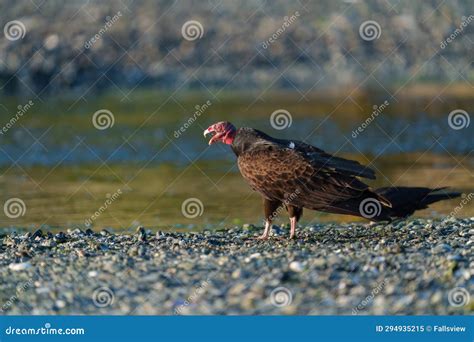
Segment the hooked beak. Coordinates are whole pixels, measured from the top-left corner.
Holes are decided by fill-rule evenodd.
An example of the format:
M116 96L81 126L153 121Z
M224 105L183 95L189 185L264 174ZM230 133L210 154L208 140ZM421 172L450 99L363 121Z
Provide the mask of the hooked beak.
M213 131L212 127L210 127L206 129L203 134L204 134L204 137L207 137L205 136L213 132L214 130Z
M209 140L208 145L211 145L217 141L223 135L221 134L216 134ZM205 130L203 134L205 138L208 134L211 134L216 133L213 127L214 126L211 126Z

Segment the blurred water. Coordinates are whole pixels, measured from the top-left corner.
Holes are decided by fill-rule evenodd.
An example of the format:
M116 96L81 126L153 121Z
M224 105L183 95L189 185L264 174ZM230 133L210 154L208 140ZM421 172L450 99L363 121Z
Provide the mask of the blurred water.
M203 127L213 122L204 118L199 124L192 126L177 140L172 133L181 124L178 120L154 127L145 127L140 129L139 133L134 134L136 128L118 123L110 131L100 132L93 130L78 130L58 120L51 122L44 137L45 127L38 128L21 125L13 130L8 137L1 136L0 166L9 166L13 160L23 167L39 165L46 166L53 166L59 163L66 165L79 165L85 163L97 163L107 159L112 163L139 163L151 160L152 164L173 163L184 165L197 158L205 160L229 159L228 149L216 148L207 150L202 154L206 147L206 142L202 136ZM383 155L413 152L421 152L463 154L469 153L472 149L472 130L466 129L457 131L450 128L445 117L429 118L419 112L409 118L393 116L384 116L380 117L355 138L351 135L351 131L341 126L341 121L330 118L302 118L295 122L287 129L279 131L272 128L266 116L245 120L237 119L238 123L260 129L273 136L283 138L300 139L329 151L344 153L362 153L370 155ZM154 156L160 150L159 157ZM177 149L182 152L176 154Z
M449 108L474 108L472 99L445 101L443 105L426 107L426 103L404 99L392 104L370 122L362 132L352 134L370 115L373 103L383 103L363 97L347 101L344 97L319 98L303 101L290 97L274 96L259 103L247 96L216 99L182 134L174 134L193 115L196 105L206 102L205 96L197 94L184 95L171 101L165 96L142 94L129 101L108 95L83 103L68 99L36 103L5 132L0 135L0 187L3 201L15 197L23 199L27 207L27 215L14 219L2 217L0 224L33 227L42 224L53 226L81 226L118 188L123 191L122 196L93 222L94 227L108 226L121 228L144 224L156 227L169 228L238 224L245 222L261 222L260 196L251 192L241 178L235 165L235 158L228 146L217 144L209 147L201 132L215 121L228 120L239 126L252 126L276 137L304 140L331 153L358 160L375 168L379 176L372 186L402 185L433 186L448 185L467 192L472 191L473 143L471 126L456 131L448 123ZM181 203L188 197L199 198L203 204L204 214L193 219L183 217ZM4 98L0 107L0 125L6 125L15 113L17 103L25 103L24 99ZM282 130L274 129L269 121L272 112L283 107L292 117L292 125ZM92 123L93 113L100 109L109 109L115 122L112 127L100 131ZM460 201L453 200L437 205L419 215L427 216L448 214ZM350 220L354 218L311 213L304 216L306 220ZM471 204L467 204L460 214L466 216L474 214Z

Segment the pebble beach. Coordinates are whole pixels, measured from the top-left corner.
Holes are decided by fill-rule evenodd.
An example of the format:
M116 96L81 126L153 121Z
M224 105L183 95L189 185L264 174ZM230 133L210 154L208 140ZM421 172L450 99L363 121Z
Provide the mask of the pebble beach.
M0 302L2 314L40 315L74 314L101 315L329 315L431 315L472 314L474 310L473 283L474 261L474 218L445 220L413 219L392 224L371 226L362 223L320 224L299 228L297 239L288 241L289 228L274 226L271 238L266 241L255 240L263 228L250 225L238 226L219 231L183 232L154 232L142 227L130 234L76 229L57 233L42 231L3 234L0 249Z

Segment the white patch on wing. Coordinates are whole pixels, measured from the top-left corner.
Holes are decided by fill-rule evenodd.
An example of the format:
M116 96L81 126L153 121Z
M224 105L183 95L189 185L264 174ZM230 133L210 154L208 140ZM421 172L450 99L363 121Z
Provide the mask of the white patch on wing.
M289 143L289 148L292 149L296 148L295 147L295 144L292 142Z

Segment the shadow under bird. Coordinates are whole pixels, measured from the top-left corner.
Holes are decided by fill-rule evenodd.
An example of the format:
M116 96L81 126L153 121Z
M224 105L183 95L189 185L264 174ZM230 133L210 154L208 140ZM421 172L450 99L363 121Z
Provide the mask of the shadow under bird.
M252 189L260 193L263 198L265 221L265 229L259 239L268 239L272 222L283 206L287 209L290 219L290 239L295 237L296 224L303 214L303 208L331 213L359 216L377 222L405 218L418 210L427 208L429 204L442 200L458 197L461 193L441 191L446 188L404 187L388 187L373 189L359 179L375 179L374 171L356 161L349 160L331 155L316 147L300 141L274 138L256 129L244 127L238 129L229 122L218 122L207 128L203 135L212 134L209 145L219 141L230 146L237 157L239 170Z

